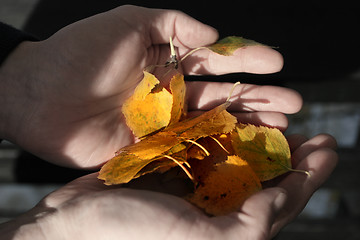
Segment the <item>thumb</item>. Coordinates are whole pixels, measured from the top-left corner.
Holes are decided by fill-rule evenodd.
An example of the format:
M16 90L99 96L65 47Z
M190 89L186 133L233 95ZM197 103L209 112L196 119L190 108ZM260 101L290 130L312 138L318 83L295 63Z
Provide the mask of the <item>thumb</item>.
M240 210L238 217L248 225L248 229L252 229L254 234L255 234L254 239L263 239L262 237L266 237L264 239L269 239L270 235L271 228L277 216L286 203L287 195L283 188L268 188L257 193L252 196L245 201Z

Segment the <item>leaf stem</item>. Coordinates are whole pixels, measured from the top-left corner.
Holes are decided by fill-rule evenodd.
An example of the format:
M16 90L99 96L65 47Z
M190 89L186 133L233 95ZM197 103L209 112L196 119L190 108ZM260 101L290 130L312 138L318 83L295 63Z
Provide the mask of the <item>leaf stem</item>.
M172 37L170 36L169 40L170 39L169 41L170 43L171 57L175 57L176 59L176 54L174 46L172 41Z
M286 168L288 171L300 173L306 174L308 177L311 177L311 175L308 171L304 170L294 169L287 166L281 163L279 163L282 167Z
M189 56L195 52L202 49L207 49L207 47L199 47L194 49L193 49L181 58L179 62L180 63L183 61Z
M163 155L161 156L169 159L176 163L176 164L182 168L182 169L190 179L191 180L194 182L194 179L190 172L186 169L186 167L182 166L184 165L179 162L179 161L172 157L168 155ZM191 166L186 162L184 163L190 168L189 166Z
M170 35L169 39L170 39L169 41L171 54L170 55L170 60L165 63L165 67L169 66L169 65L173 64L175 69L179 68L178 67L179 61L178 62L176 53L175 48L172 41L172 37Z
M232 96L234 89L235 91L236 86L240 85L241 83L240 82L236 82L233 86L226 101L227 103L229 101Z
M211 138L224 150L227 154L231 154L230 153L220 142L220 141L212 136L208 136Z
M302 173L308 175L306 176L311 177L311 175L308 171L304 170L295 169L289 168L287 167L288 170L292 172Z
M204 147L200 144L192 140L186 140L184 141L189 142L197 146L204 151L204 152L208 157L210 154L205 147Z

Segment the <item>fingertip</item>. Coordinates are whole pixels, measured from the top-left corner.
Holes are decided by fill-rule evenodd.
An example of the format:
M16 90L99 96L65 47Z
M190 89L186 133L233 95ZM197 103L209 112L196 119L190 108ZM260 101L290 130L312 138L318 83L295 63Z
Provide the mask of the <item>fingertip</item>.
M330 149L336 150L338 145L337 141L335 137L327 133L321 133L314 137L314 138L317 137L322 138L324 142L323 144L326 145L327 148L332 148Z
M313 192L323 184L331 174L335 168L338 162L338 154L332 148L326 147L322 147L312 152L305 157L297 164L296 169L309 171L310 176L306 177L304 189L309 192ZM297 178L301 177L303 179L304 175L298 174L293 174L293 178ZM300 181L296 180L298 182Z
M272 71L275 72L280 72L282 69L284 65L284 60L283 55L279 52L271 48L273 56L274 62L275 63L272 67Z
M175 37L174 44L179 47L183 47L191 49L208 45L214 43L218 38L218 31L213 27L203 23L182 12L176 11L177 16L175 23Z
M274 111L281 112L285 114L293 114L298 112L302 109L303 101L302 96L296 91L292 89L282 87L278 87L267 85L263 86L260 86L258 92L258 96L262 95L267 97L271 101L268 103L258 103L258 110L265 111Z
M290 113L294 114L292 113L297 113L302 109L303 105L303 99L302 95L298 92L292 89L289 90L292 91L292 95L294 96L294 105L293 112Z
M271 187L273 188L268 188L260 191L249 197L240 208L241 212L251 215L262 214L268 213L269 216L272 215L281 210L285 203L287 198L287 193L285 189L278 187Z
M279 72L283 68L284 62L283 56L277 51L270 47L264 46L252 46L248 47L241 48L234 52L234 56L242 57L242 71L245 72L260 74L265 74Z
M204 46L212 43L216 41L218 37L218 31L214 28L197 20L183 12L178 10L150 9L151 13L146 20L150 27L149 31L151 36L152 44L165 44L169 43L169 37L173 37L173 42L176 47L184 47L189 49Z
M236 56L242 56L244 60L243 59L243 64L244 72L247 72L263 74L273 73L281 71L284 65L284 59L280 52L277 51L270 47L264 46L252 46L238 49L234 54Z

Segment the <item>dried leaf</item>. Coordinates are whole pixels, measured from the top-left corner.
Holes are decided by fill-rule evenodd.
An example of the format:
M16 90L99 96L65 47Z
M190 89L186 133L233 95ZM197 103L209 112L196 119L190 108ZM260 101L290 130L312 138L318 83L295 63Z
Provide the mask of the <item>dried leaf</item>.
M187 111L185 99L186 91L186 89L183 75L179 73L177 73L177 74L173 76L170 82L170 89L173 97L171 113L171 118L169 122L169 126L177 122L183 118Z
M144 76L142 80L136 88L133 95L123 103L122 111L126 119L126 123L136 136L140 138L160 129L167 126L170 123L178 122L184 113L185 105L185 84L183 79L183 75L179 74L174 75L170 82L170 87L171 93L165 88L160 85L160 81L151 73L144 71Z
M269 180L289 171L291 168L291 155L287 140L281 132L281 131L275 128L270 128L263 126L256 126L249 124L238 124L232 135L232 141L234 150L237 155L248 162L251 167L262 181Z
M221 55L229 56L233 54L237 49L242 48L247 46L264 45L255 41L243 38L244 37L230 36L220 40L214 44L206 47L212 51Z
M168 127L165 131L171 131L176 133L179 137L187 139L196 139L207 136L223 133L227 133L234 129L235 125L237 122L236 118L225 110L230 106L231 102L226 102L210 110L195 118L187 119L183 121Z
M195 140L199 138L230 131L235 128L236 118L227 112L226 109L230 104L225 103L195 118L182 122L175 123L167 128L153 135L149 136L137 143L122 148L115 157L108 161L101 169L98 178L106 181L105 184L118 184L125 183L136 177L142 168L165 155L171 155L183 150L180 144L186 143L189 140ZM126 170L127 172L123 178L120 177ZM134 163L128 163L131 158ZM152 172L148 168L146 172ZM121 161L123 157L125 161Z
M104 180L106 185L110 185L122 183L126 183L133 179L142 168L153 161L152 159L146 159L148 160L141 159L136 156L132 154L128 154L123 152L113 158L104 165L100 170L98 178Z
M119 150L114 158L110 159L100 170L98 178L104 180L106 185L126 183L133 179L155 171L163 173L176 166L180 166L193 182L195 191L186 198L211 215L223 215L238 209L246 198L261 189L260 181L265 181L291 170L290 151L286 139L279 130L265 127L246 124L237 124L237 118L226 111L230 104L229 100L197 117L183 120L186 112L184 75L177 73L172 76L168 87L164 87L156 77L148 72L144 71L144 78L136 88L133 95L124 104L122 109L128 125L137 137L142 138L139 142L125 147ZM216 53L227 56L232 54L238 49L243 47L261 44L251 40L233 36L225 38L210 46L193 49L178 62L174 51L172 51L172 62L163 66L176 68L186 57L198 50L207 48Z
M122 111L126 118L126 122L129 127L137 137L142 137L155 131L165 126L169 123L171 117L172 97L170 93L164 88L159 86L159 82L153 74L144 71L144 78L138 85L135 90L133 95L123 103Z
M188 200L209 214L218 216L227 214L238 209L244 201L248 197L261 189L260 181L247 162L236 156L228 156L226 161L219 163L214 166L214 170L206 171L207 172L202 171L195 173L196 177L200 180L194 193L187 197ZM197 162L203 165L206 164L205 160ZM198 169L202 169L204 167L198 167Z
M187 140L192 140L207 136L221 133L224 131L230 132L235 126L237 119L226 111L226 109L230 104L223 104L211 110L210 110L195 118L176 123L153 135L148 137L137 143L123 148L122 151L128 152L144 159L150 159L159 156L172 148L176 145Z

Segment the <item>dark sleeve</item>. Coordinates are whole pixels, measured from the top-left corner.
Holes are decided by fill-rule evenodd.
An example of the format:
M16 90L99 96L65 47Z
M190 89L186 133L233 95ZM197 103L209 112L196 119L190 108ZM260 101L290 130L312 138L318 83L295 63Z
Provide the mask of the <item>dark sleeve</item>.
M37 39L33 36L31 35L16 29L6 24L0 22L0 65L1 65L10 53L22 42L27 40L32 41L36 41Z

